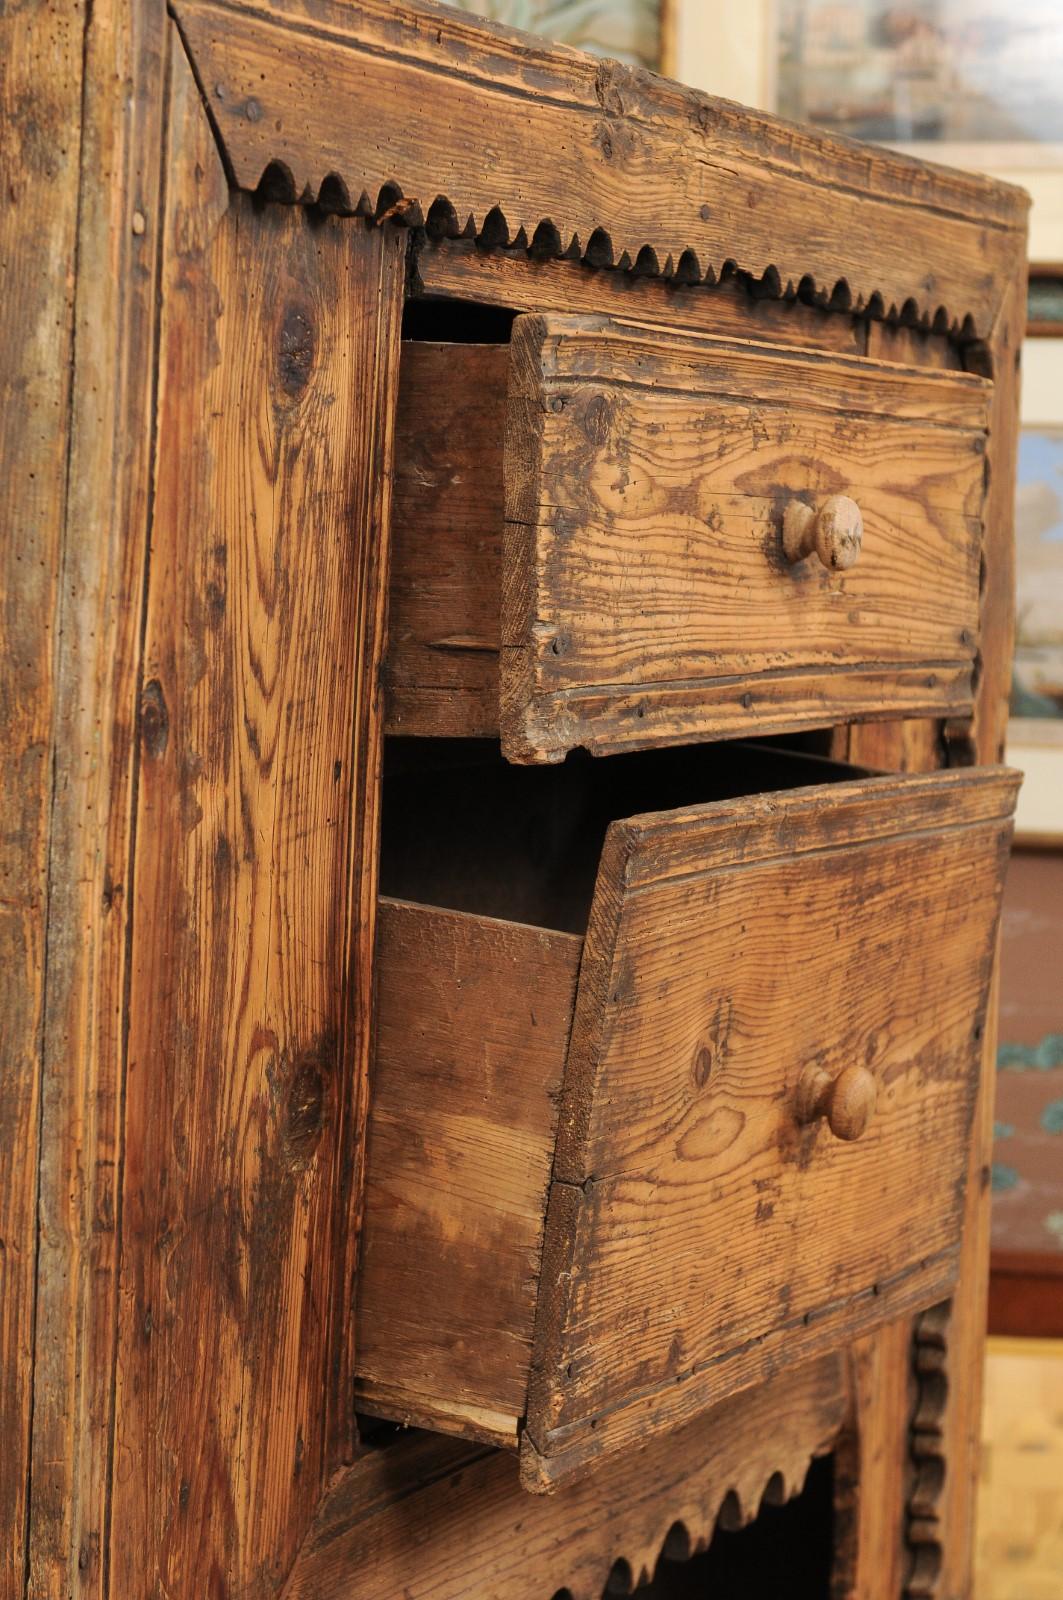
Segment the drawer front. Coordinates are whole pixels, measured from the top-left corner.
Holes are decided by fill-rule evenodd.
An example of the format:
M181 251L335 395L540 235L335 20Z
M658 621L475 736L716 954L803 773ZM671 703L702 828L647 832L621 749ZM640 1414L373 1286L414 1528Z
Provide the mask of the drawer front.
M577 745L602 752L878 715L957 714L970 709L977 629L988 383L969 376L677 333L587 316L525 316L514 323L506 425L501 599L500 724L505 753L519 761L557 760Z
M528 1486L546 1487L597 1455L625 1447L786 1366L946 1294L955 1281L969 1135L1016 776L993 770L877 780L747 799L615 823L607 835L584 952L562 1096L522 1448Z

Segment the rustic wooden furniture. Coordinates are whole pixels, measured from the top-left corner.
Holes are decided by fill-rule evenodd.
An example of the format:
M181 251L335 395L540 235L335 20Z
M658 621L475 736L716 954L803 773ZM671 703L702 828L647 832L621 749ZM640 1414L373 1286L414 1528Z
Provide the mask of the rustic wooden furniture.
M1008 679L1017 364L1024 314L1025 198L1015 190L804 130L412 0L96 0L0 14L4 704L0 1108L0 1510L2 1595L520 1598L626 1590L649 1572L662 1543L687 1548L798 1488L813 1457L834 1458L834 1593L869 1599L967 1596L986 1280L993 940L1014 779L999 769ZM387 1443L364 1413L425 1426Z

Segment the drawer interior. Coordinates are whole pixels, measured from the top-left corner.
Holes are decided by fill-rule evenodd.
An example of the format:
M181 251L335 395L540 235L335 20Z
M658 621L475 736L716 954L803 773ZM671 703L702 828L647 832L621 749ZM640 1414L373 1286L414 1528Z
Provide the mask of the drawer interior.
M421 740L397 738L387 740L379 888L383 895L580 935L586 928L607 826L623 818L767 792L848 781L868 775L867 770L801 751L761 742L724 743L627 754L600 761L576 751L563 764L519 769L504 760L494 740Z

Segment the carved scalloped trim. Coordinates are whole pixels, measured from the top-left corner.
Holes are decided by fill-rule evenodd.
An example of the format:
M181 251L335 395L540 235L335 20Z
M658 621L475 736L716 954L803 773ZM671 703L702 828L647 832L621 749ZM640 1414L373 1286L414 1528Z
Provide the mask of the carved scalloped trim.
M698 1509L697 1513L675 1518L664 1534L642 1548L616 1555L605 1581L605 1594L612 1596L629 1596L652 1579L657 1564L662 1556L674 1561L687 1561L707 1549L717 1529L735 1531L754 1523L764 1505L779 1506L801 1494L814 1457L808 1456L801 1467L791 1462L786 1470L775 1469L764 1483L743 1482L727 1489ZM568 1587L566 1591L573 1600L597 1600L603 1590Z
M299 192L293 172L281 158L267 162L254 193L260 200L314 207L326 213L359 217L376 226L391 223L424 231L434 242L448 239L474 242L480 250L524 251L531 260L572 260L593 269L610 269L665 280L679 285L712 287L730 279L742 280L755 298L795 300L826 310L894 324L967 342L979 337L972 315L952 319L944 304L930 312L909 297L899 306L887 302L879 291L855 298L844 276L829 286L818 284L811 274L783 281L776 265L769 263L759 274L730 257L718 263L702 262L694 248L687 248L677 256L668 252L662 260L651 243L643 243L634 255L626 248L617 255L610 233L598 226L583 240L575 233L566 241L550 217L539 219L530 233L524 222L513 225L498 205L481 218L461 212L446 195L437 195L426 210L420 198L406 196L398 182L383 183L375 199L364 190L354 200L342 175L330 170L319 182L316 193L308 182Z
M926 1310L915 1322L913 1333L913 1368L916 1386L916 1399L910 1427L909 1449L912 1465L912 1479L906 1507L906 1540L910 1561L903 1600L937 1600L943 1560L943 1548L940 1518L946 1472L944 1425L948 1396L947 1360L951 1300Z

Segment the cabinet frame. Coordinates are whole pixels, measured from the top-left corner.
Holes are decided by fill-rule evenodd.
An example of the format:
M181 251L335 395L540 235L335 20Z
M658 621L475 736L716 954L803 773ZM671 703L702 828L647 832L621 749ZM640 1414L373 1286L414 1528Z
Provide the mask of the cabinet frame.
M433 296L528 310L661 303L664 317L852 342L857 353L963 367L993 378L978 692L971 722L854 725L834 735L839 754L896 771L1001 758L1008 692L1017 370L1024 311L1025 202L1019 191L808 131L409 0L288 0L265 13L247 4L108 0L88 12L63 0L46 21L22 8L2 18L5 118L45 130L52 165L24 138L13 161L4 260L19 260L2 341L18 400L4 407L6 510L33 506L3 550L4 585L39 652L13 651L3 673L25 716L5 730L3 806L20 892L4 917L12 990L2 1092L15 1112L1 1131L5 1220L3 1398L13 1444L0 1467L0 1518L16 1530L1 1571L10 1593L112 1593L204 1591L208 1581L248 1595L305 1586L313 1536L359 1473L348 1374L366 1074L387 534L388 433L402 301ZM341 269L376 287L348 315L374 377L322 418L306 474L339 449L354 414L360 568L351 659L357 689L341 717L345 941L324 940L331 986L317 1033L340 1039L328 1169L320 1168L320 1281L284 1280L271 1323L232 1314L223 1272L199 1291L199 1343L182 1342L142 1292L151 1256L177 1247L177 1232L143 1232L134 1194L145 1170L131 1115L161 1111L133 1082L152 1062L137 1050L134 969L154 936L159 985L170 979L165 921L177 900L136 902L136 884L153 843L149 776L192 702L168 704L150 658L152 592L173 526L158 518L160 488L204 442L211 418L189 411L183 437L159 408L166 382L185 382L180 339L164 372L167 306L204 292L236 304L247 273L231 256L223 284L203 262L239 216L266 279L296 252L304 293L263 376L266 418L297 397ZM836 1581L839 1595L960 1594L968 1589L986 1284L994 1028L988 1026L959 1285L948 1312L903 1319L850 1353L848 1422L835 1439L852 1493ZM308 1433L296 1418L284 1459L271 1384L257 1385L238 1428L215 1428L193 1380L220 1350L248 1371L274 1349L279 1345L327 1377ZM277 1111L277 1137L304 1173L313 1166L321 1057L295 1057ZM580 1553L588 1594L620 1554L601 1525L581 1526L557 1499L553 1546ZM190 1426L204 1430L203 1482L140 1469L150 1433L177 1439ZM329 1593L370 1595L355 1516L349 1528ZM914 1380L922 1398L898 1430L895 1399ZM31 456L56 492L25 500ZM239 785L221 770L214 798L239 812ZM215 1506L192 1540L185 1517L201 1494ZM215 576L185 577L209 614ZM353 1005L338 998L351 971L363 975ZM251 733L237 722L230 736L253 756ZM131 1407L139 1369L155 1386ZM217 405L241 405L239 390L221 388ZM485 124L497 158L482 160ZM248 1223L232 1217L234 1249Z

